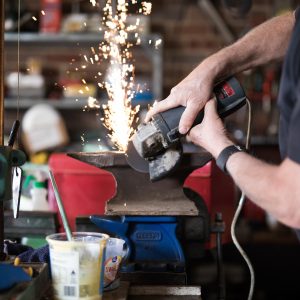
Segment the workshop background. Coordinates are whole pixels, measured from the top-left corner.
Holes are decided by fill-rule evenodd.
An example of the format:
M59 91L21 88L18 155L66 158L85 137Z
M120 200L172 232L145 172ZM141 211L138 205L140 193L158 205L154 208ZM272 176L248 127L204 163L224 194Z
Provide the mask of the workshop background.
M101 17L88 1L56 0L62 6L56 23L51 27L42 19L41 10L47 6L47 1L22 0L21 12L20 55L20 97L18 101L17 58L18 54L17 17L17 1L6 1L5 72L5 133L8 137L13 122L19 115L22 125L18 143L28 156L28 162L24 168L26 175L20 210L29 211L33 210L30 191L34 181L47 181L46 171L48 163L61 175L61 179L67 186L66 194L75 187L66 174L76 175L76 167L69 161L63 161L60 155L55 153L85 151L112 150L113 146L107 135L108 131L100 122L102 113L98 106L91 107L87 102L87 97L96 97L102 105L107 97L105 91L98 86L95 77L99 71L104 74L108 65L89 64L88 71L84 66L84 53L97 43L98 22ZM268 19L298 6L300 1L254 0L250 11L245 14L234 13L227 8L224 1L168 0L152 0L152 14L141 18L142 25L141 38L159 41L157 48L144 41L134 49L137 82L147 87L133 99L134 105L141 105L141 118L153 100L165 98L172 88L206 57L244 35L247 31ZM256 275L255 299L297 299L300 289L297 276L300 271L299 244L294 232L279 223L252 203L247 201L238 225L238 236L253 264ZM253 105L252 152L256 156L275 163L280 161L277 142L278 126L278 113L276 105L281 65L273 64L237 75ZM231 242L223 247L228 299L245 299L248 291L249 281L248 268ZM215 299L216 272L214 252L209 252L205 259L200 260L199 268L195 270L190 283L201 283L204 299ZM229 117L226 123L233 137L241 144L245 143L246 109L242 109ZM7 238L16 238L37 248L45 242L27 227L27 238L10 224L5 233ZM47 202L53 205L53 190L47 187ZM37 32L52 33L41 38L37 36ZM111 196L109 192L103 191L103 201ZM80 216L81 202L74 211ZM103 210L103 203L94 210ZM6 218L11 217L7 209ZM46 106L34 106L41 103ZM86 84L80 79L85 78Z

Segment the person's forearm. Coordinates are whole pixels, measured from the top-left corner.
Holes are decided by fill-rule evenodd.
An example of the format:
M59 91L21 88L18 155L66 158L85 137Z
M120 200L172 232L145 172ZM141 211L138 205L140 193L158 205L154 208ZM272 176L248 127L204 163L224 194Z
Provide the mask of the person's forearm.
M222 79L242 71L277 60L282 60L286 52L295 22L295 17L293 12L291 12L281 16L275 17L253 29L235 43L221 50L202 62L209 68L214 68L213 72L215 73L217 79Z
M292 185L293 179L287 177L284 170L284 166L277 166L266 163L255 158L245 153L242 152L233 154L227 161L226 168L240 189L256 204L272 214L276 218L283 223L292 227L298 227L300 226L297 200L299 203L299 195L297 196ZM287 169L292 167L289 165Z

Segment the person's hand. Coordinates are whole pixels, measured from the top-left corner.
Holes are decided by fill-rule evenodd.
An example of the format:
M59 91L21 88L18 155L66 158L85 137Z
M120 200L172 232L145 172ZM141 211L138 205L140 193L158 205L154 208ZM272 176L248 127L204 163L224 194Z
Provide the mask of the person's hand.
M195 119L199 112L204 106L207 100L211 98L212 89L216 78L215 74L215 70L212 66L214 65L212 61L207 60L202 63L184 79L172 89L170 95L165 99L155 104L151 110L146 114L145 122L148 122L155 114L180 106L187 106L181 118L179 125L179 132L182 134L186 134L192 126Z
M192 142L204 148L214 156L216 159L220 153L224 148L228 146L233 145L233 143L228 137L224 126L222 121L217 113L216 106L216 100L211 98L206 104L204 110L204 118L200 124L192 128L187 136L187 140Z

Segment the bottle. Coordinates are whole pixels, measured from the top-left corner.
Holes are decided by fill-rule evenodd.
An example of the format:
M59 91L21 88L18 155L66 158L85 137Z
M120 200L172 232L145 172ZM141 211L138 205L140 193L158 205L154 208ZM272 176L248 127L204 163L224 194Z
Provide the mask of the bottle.
M40 31L43 33L57 33L60 31L61 21L61 7L62 5L61 0L42 0L41 3L42 12L41 16Z
M35 181L31 190L32 204L32 210L37 211L49 211L49 207L47 199L47 190L45 186L45 183L40 181Z

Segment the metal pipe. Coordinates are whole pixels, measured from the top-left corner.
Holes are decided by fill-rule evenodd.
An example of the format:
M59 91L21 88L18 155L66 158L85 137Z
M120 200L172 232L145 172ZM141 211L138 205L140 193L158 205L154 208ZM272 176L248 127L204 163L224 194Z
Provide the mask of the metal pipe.
M67 239L68 241L72 241L72 234L68 221L63 204L62 200L60 196L56 182L53 174L51 170L49 172L49 176L53 187L56 200L59 210L62 220L64 228L66 233Z
M5 0L0 0L0 55L0 146L4 146L4 30L5 32L4 25L4 10L5 10L4 6ZM0 261L4 259L4 224L4 201L0 201Z
M210 0L198 0L198 5L205 11L217 28L221 34L221 35L226 43L226 44L230 44L235 41L235 38L233 34L230 30L227 25Z

